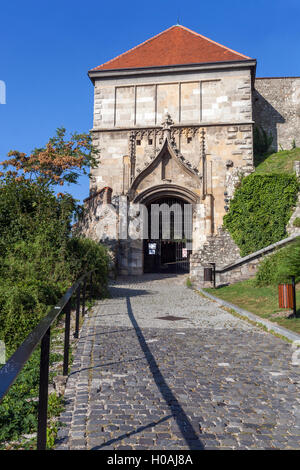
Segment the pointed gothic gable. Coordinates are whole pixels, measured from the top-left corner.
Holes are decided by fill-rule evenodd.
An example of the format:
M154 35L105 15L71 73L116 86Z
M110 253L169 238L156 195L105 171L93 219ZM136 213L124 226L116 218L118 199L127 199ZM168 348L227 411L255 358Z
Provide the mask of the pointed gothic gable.
M93 69L94 71L99 70L138 68L176 65L210 63L220 62L249 60L250 58L201 35L181 25L175 25L111 60Z
M167 139L165 139L160 151L157 155L135 178L131 186L130 192L132 196L145 190L149 187L153 186L154 183L158 185L168 183L176 183L188 188L196 190L199 190L201 183L201 177L197 169L195 169L190 166L174 152L172 147Z

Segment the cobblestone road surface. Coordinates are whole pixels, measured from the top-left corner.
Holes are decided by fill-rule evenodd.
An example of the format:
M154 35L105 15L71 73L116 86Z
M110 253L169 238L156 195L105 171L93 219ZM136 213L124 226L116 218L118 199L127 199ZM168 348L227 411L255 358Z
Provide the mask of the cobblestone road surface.
M146 275L138 279L121 279L111 285L111 298L98 302L86 318L81 333L66 391L67 407L60 420L65 424L58 433L57 449L277 449L300 449L299 367L291 364L292 349L290 344L250 325L221 309L213 302L186 288L183 277ZM161 317L180 317L175 319L161 319Z

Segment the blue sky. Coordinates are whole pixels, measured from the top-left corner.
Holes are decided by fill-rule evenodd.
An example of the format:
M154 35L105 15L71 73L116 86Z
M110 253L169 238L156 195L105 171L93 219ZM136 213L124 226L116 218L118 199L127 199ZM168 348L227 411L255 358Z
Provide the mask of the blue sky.
M43 146L49 138L54 135L57 127L64 126L69 131L87 132L92 126L93 87L87 76L87 71L140 43L176 23L178 17L181 24L231 48L258 60L257 76L300 76L300 30L299 26L300 10L300 0L254 0L247 2L235 0L216 0L209 2L197 0L153 0L149 2L132 0L122 1L109 1L45 0L41 1L31 0L1 2L0 13L1 20L0 35L0 80L5 81L7 89L6 105L0 104L0 160L4 159L8 151L12 149L29 152L35 147ZM89 184L87 177L81 177L79 185L67 188L79 201L88 196Z

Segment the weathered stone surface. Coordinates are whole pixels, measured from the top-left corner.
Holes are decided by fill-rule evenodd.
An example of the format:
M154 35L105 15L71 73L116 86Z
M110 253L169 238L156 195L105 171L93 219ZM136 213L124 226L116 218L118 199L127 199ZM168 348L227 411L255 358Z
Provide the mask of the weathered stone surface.
M289 237L266 247L242 258L239 255L239 250L226 230L220 230L217 237L210 237L202 249L198 253L194 253L191 258L191 279L197 282L199 286L206 287L211 287L214 281L204 281L204 268L207 267L211 268L211 263L215 263L216 267L216 277L215 282L216 286L220 285L227 284L249 279L255 276L260 262L267 256L271 255L278 249L286 246L300 236L300 231L298 227Z
M299 136L300 120L300 77L279 77L277 78L257 78L255 81L255 90L253 94L253 106L255 123L261 126L269 133L273 136L272 148L277 152L280 148L287 149L291 149L294 139L297 146L300 146Z
M215 234L222 225L224 210L224 191L232 192L237 173L248 174L253 170L252 144L251 85L251 69L247 67L241 70L233 69L173 73L171 78L159 72L151 76L121 77L117 79L95 78L94 120L93 136L94 144L99 150L99 167L91 171L91 194L100 191L100 195L86 203L86 215L81 228L86 236L108 244L120 274L141 274L143 270L143 254L141 246L135 246L130 239L126 241L115 232L120 218L118 201L121 194L128 195L131 204L138 195L150 188L166 186L166 194L172 187L187 188L194 194L194 200L198 200L198 208L194 210L193 251L200 249L208 236ZM114 208L105 208L101 197L101 190L105 187L112 188ZM173 150L160 162L155 161L167 138ZM163 123L166 111L170 117L168 124ZM233 161L230 166L226 165L227 160ZM177 196L181 198L181 193L177 190ZM248 141L244 136L246 129Z
M60 375L56 375L53 379L54 387L59 396L60 396L64 395L65 387L66 387L67 377L65 376Z

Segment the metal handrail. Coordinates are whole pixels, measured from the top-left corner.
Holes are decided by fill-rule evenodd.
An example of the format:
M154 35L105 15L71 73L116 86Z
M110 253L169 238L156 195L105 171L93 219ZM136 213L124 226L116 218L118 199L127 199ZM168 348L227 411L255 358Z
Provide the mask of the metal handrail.
M83 282L82 297L82 315L85 315L86 285L87 277L89 277L89 297L91 298L93 276L94 270L82 275L67 291L59 301L56 306L52 308L48 315L42 319L39 323L29 334L24 341L0 370L0 403L15 381L36 348L41 342L40 369L39 392L38 419L37 450L46 450L47 415L48 399L49 368L50 348L50 332L52 324L63 311L66 315L65 320L64 354L63 369L63 375L68 375L69 348L71 299L74 293L77 292L76 305L76 311L75 330L74 337L78 339L79 327L80 305L80 297L81 285Z

